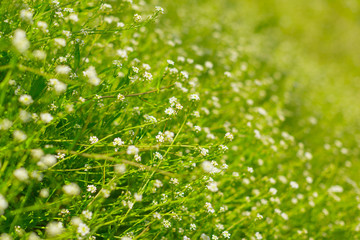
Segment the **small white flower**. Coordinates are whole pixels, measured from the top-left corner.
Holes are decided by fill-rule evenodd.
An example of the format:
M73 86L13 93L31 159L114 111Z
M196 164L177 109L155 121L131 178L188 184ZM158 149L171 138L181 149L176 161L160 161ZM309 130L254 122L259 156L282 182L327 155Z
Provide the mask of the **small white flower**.
M255 233L255 238L258 240L259 240L263 239L262 235L258 232Z
M128 147L127 152L128 155L137 155L139 153L139 149L136 147L132 145Z
M169 115L170 116L174 115L176 113L174 109L170 107L165 110L165 114Z
M217 183L215 182L210 182L207 186L208 189L213 192L217 192L218 190Z
M71 69L69 66L65 65L58 65L55 69L55 72L56 70L57 74L68 75L70 73Z
M79 21L78 15L74 13L71 13L68 17L69 20L73 22L74 22L74 23Z
M116 146L122 146L124 143L124 141L120 140L122 139L118 137L113 140L113 145Z
M155 152L154 154L154 158L161 160L163 159L163 157L159 152Z
M134 194L135 201L140 202L142 201L142 195L137 193Z
M80 191L80 187L75 183L69 183L71 184L64 185L62 189L63 189L64 193L70 196L72 196L79 195L81 190Z
M142 20L142 18L139 14L135 14L133 18L135 22L141 22Z
M57 46L61 47L65 47L66 45L66 40L62 38L55 38L54 41Z
M8 208L8 203L4 196L1 194L0 195L0 215L4 213L4 210Z
M277 191L278 190L274 188L270 188L269 191L272 195L276 195Z
M61 222L57 222L53 221L55 222L49 222L51 223L47 224L46 228L46 232L48 236L53 237L61 234L64 230L63 224Z
M29 23L32 23L33 21L33 13L30 11L26 9L24 9L20 11L20 18L25 21Z
M222 232L223 237L226 238L230 238L231 235L230 234L228 231L223 231L225 232Z
M167 220L164 219L163 222L163 226L166 228L170 228L171 226L171 222Z
M298 189L299 187L298 183L294 181L291 181L290 184L291 187L295 189Z
M125 96L119 93L117 96L117 100L122 102L123 101L125 100Z
M20 130L16 130L13 132L13 136L16 141L21 142L25 141L27 139L27 135L22 131Z
M25 168L21 167L23 168L16 169L13 173L16 178L21 181L27 181L29 178L28 172Z
M97 143L99 139L95 136L91 136L89 139L90 143L93 144Z
M8 119L2 119L4 120L0 121L0 130L7 130L11 128L13 124L13 122Z
M162 7L158 6L156 6L155 9L155 11L159 13L164 14L164 9Z
M37 25L40 29L40 30L44 32L44 33L47 32L48 24L46 22L42 21L38 21L37 24Z
M53 119L52 115L49 113L41 113L40 116L41 121L43 121L45 123L50 123Z
M26 34L24 30L20 29L16 29L18 30L15 30L14 35L12 41L12 42L15 47L20 53L24 53L25 52L29 49L30 45L30 43L28 39L26 38Z
M151 81L153 78L152 74L146 71L145 70L144 77L147 81Z
M40 190L40 194L39 194L41 198L47 198L49 195L49 190L46 188Z
M81 223L78 225L77 232L78 233L82 236L87 236L85 235L89 234L90 230L88 226L86 224L82 223Z
M189 96L189 100L195 101L199 101L200 99L199 95L197 94L192 94Z
M95 193L97 189L96 186L92 185L88 185L87 187L87 191L91 193Z
M225 138L231 141L235 138L234 137L232 133L228 132L225 134Z
M116 164L114 167L114 169L115 173L122 174L124 174L126 171L126 165L124 164Z
M92 217L93 212L92 214L92 212L88 210L84 210L83 212L82 210L82 214L85 218L90 220Z
M99 85L101 81L98 77L96 71L95 67L93 66L89 66L84 72L83 70L83 75L88 77L88 79L89 83L95 86Z
M29 105L34 102L33 101L33 100L31 96L26 94L22 95L21 95L19 99L20 102L25 105Z

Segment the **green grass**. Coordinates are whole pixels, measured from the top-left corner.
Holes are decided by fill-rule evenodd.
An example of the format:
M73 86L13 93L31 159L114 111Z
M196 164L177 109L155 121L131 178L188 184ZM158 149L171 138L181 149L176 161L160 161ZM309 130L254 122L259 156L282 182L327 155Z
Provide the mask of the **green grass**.
M0 10L0 232L0 239L213 239L360 239L358 174L359 140L358 107L355 103L359 86L355 81L356 51L347 46L338 49L342 42L351 43L357 30L354 18L358 15L356 9L350 13L344 8L339 16L346 22L347 29L340 40L323 45L323 41L333 38L329 31L304 31L305 26L337 21L328 16L315 14L319 8L336 13L337 4L319 0L318 5L301 4L302 13L308 12L307 19L295 14L296 5L278 0L266 1L167 1L99 1L95 0L69 1L14 1L1 1ZM336 63L334 55L344 62L329 70ZM312 32L319 34L318 41L311 38ZM335 28L340 34L341 24ZM283 21L291 18L287 26Z

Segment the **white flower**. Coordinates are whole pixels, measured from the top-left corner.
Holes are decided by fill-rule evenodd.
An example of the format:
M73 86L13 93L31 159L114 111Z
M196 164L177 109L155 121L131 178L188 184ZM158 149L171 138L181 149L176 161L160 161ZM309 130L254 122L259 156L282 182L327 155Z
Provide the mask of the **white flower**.
M54 155L48 154L46 155L41 157L39 163L38 161L38 166L39 166L44 169L45 169L54 165L57 161L56 157Z
M333 185L335 186L331 186L328 190L329 193L342 193L343 191L343 187L339 185Z
M4 210L8 208L8 203L4 196L1 194L0 195L0 215L3 214Z
M128 147L127 152L128 155L137 155L139 153L139 149L136 147L132 145Z
M113 140L113 145L116 146L120 146L124 144L124 141L120 140L122 139L118 137Z
M276 195L277 191L278 190L274 188L270 188L269 191L272 195Z
M47 31L48 25L46 22L42 21L38 21L37 24L37 25L41 30L42 31L45 33Z
M47 224L46 229L46 233L51 237L53 237L59 235L64 231L63 224L61 222L57 222L53 221L55 222L49 222L51 223Z
M137 193L134 194L135 201L139 202L142 201L142 195Z
M200 153L202 156L206 156L209 152L209 150L204 148L200 148Z
M134 155L134 158L136 162L140 162L141 160L141 156L137 155Z
M223 237L226 238L230 238L231 235L230 234L228 231L223 231L225 232L222 232Z
M156 12L163 14L164 13L164 9L162 7L158 6L156 6L155 9Z
M20 29L16 29L18 30L15 30L14 35L12 41L13 44L20 53L24 53L25 52L29 49L30 45L30 43L28 39L26 38L26 34L24 30Z
M93 212L92 214L92 212L88 210L84 210L83 212L82 210L82 214L85 218L90 220L92 217Z
M27 139L27 135L22 131L20 130L16 130L13 132L13 136L16 141L21 142L26 140Z
M40 197L45 198L47 198L49 195L49 190L46 188L40 190L40 195L39 193Z
M126 100L125 99L125 96L119 93L117 96L117 100L122 101Z
M99 85L101 81L98 77L94 66L89 66L84 72L83 70L83 75L88 77L88 79L89 83L95 86Z
M155 152L154 154L154 158L156 158L160 160L164 159L163 158L163 157L159 152Z
M95 193L97 189L96 186L92 185L88 185L87 187L87 191L91 193Z
M210 182L207 186L208 189L213 192L217 192L218 190L217 183L215 182Z
M199 98L198 94L192 94L189 96L189 100L195 101L199 101L200 100L200 96Z
M120 49L117 50L117 55L121 58L126 59L128 57L127 54L126 50Z
M148 72L145 71L144 76L146 80L151 81L153 78L152 74Z
M80 187L75 183L69 183L71 184L64 185L62 189L63 189L64 193L71 196L79 195L80 193Z
M13 122L8 119L2 119L4 120L0 121L0 130L6 130L10 129L13 124Z
M71 69L69 66L65 65L58 65L55 69L55 71L59 74L66 75L70 73Z
M170 116L175 114L176 113L174 109L170 107L165 110L165 114L170 115Z
M141 22L142 20L142 18L139 14L135 14L133 18L135 22Z
M162 132L159 132L157 136L156 137L157 142L163 143L164 141L164 136Z
M6 233L2 233L1 235L0 233L0 239L3 240L13 240L12 236Z
M64 47L66 46L66 40L62 38L55 38L54 41L57 46Z
M262 235L258 232L255 233L255 238L258 240L259 240L263 239Z
M33 13L31 11L24 9L20 11L20 18L25 21L29 23L32 23L33 21Z
M25 123L30 121L31 119L31 114L25 110L21 109L19 113L19 117L21 120L21 121ZM1 126L0 128L1 130Z
M226 138L231 141L235 138L234 137L232 133L228 132L225 134L225 138Z
M40 116L41 121L43 121L45 123L50 123L53 119L52 115L49 113L41 113Z
M202 233L200 237L200 240L210 240L210 237L203 233Z
M116 164L114 167L114 169L115 173L122 174L124 174L126 171L126 165L124 164Z
M90 230L88 226L86 224L82 223L81 223L78 225L77 232L78 233L82 236L87 236L85 235L89 234Z
M98 142L98 138L95 136L91 136L89 139L90 143L93 144L94 144Z
M166 228L170 228L171 226L171 222L167 220L164 219L163 222L163 226Z
M38 235L37 233L33 232L31 232L28 237L28 240L41 240L41 239Z
M68 17L69 20L73 22L78 22L79 20L78 15L74 13L71 13Z
M159 188L163 186L163 184L160 180L156 179L158 180L155 180L154 185L156 188Z
M33 101L33 100L31 96L26 94L22 95L21 95L19 99L20 102L25 105L29 105L34 102Z
M23 168L16 169L13 173L16 178L21 181L27 181L29 178L28 172L25 168L21 167Z
M199 126L194 126L195 133L196 132L202 131L200 130L203 129Z
M298 189L299 187L298 183L294 181L291 181L290 184L291 187L295 189Z

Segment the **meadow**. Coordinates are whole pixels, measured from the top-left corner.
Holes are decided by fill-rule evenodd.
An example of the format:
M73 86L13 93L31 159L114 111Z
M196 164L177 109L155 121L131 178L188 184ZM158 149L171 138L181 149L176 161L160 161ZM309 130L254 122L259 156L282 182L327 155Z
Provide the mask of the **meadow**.
M359 33L360 5L356 0L340 1L317 0L313 2L296 3L283 0L254 1L246 0L178 0L174 1L100 0L1 0L0 8L0 239L112 239L211 240L226 239L245 240L278 239L360 239L359 147L360 143L359 105L360 87L359 82L360 50L355 40Z

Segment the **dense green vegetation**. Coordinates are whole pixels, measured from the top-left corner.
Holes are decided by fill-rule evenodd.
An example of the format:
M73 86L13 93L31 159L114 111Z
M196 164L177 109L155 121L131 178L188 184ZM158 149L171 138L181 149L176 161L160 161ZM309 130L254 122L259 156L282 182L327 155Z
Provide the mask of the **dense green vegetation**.
M360 239L360 195L358 170L359 164L359 49L356 45L360 6L356 1L332 1L318 0L310 3L297 3L280 0L258 1L243 0L205 1L137 1L133 0L29 1L0 1L0 239L211 239Z

